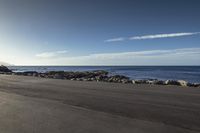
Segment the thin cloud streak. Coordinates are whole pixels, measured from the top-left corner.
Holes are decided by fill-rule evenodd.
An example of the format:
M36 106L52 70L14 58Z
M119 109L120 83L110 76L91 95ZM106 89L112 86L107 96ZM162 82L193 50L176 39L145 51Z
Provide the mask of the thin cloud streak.
M185 36L189 36L193 35L200 34L200 32L186 32L182 33L177 33L163 34L148 35L140 36L136 36L128 38L131 40L138 40L151 39L166 38L178 37Z
M107 40L104 41L106 42L114 42L125 41L126 39L129 40L140 40L153 39L166 38L181 37L186 36L190 36L200 34L200 32L184 32L180 33L176 33L162 34L147 35L139 36L135 36L127 38L122 37L109 39Z
M184 49L180 49L164 50L154 50L144 51L128 52L114 53L110 53L94 54L88 56L98 58L105 58L103 59L110 58L116 58L114 59L121 58L143 57L147 56L145 57L156 56L162 56L177 55L194 54L200 54L200 48L182 48Z
M115 42L124 41L126 39L122 37L118 37L120 38L114 38L106 40L104 41L107 42Z
M137 51L124 52L112 53L104 53L94 54L79 56L68 57L66 56L61 56L58 58L48 58L47 62L53 63L49 65L53 65L57 64L64 65L188 65L188 63L194 65L200 65L200 48L183 48L181 49L177 49L161 50L157 50ZM44 60L41 61L44 63Z
M57 51L51 52L47 52L36 54L36 57L43 58L52 58L60 56L63 54L67 53L67 51L65 50L61 51Z

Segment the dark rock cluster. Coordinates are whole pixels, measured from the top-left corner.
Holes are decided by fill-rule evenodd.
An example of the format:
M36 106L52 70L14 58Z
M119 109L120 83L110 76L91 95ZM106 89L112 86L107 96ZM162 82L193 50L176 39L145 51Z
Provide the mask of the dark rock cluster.
M190 83L186 81L182 80L166 80L166 81L154 79L149 79L145 80L132 80L132 83L135 84L146 84L161 85L174 85L181 86L196 87L200 87L200 84L198 83Z
M100 70L98 71L92 71L78 72L74 72L56 71L52 71L44 73L38 73L34 71L27 72L13 73L15 75L34 76L44 78L64 79L68 80L85 81L95 81L100 82L98 81L117 83L121 83L128 84L126 83L137 84L143 84L162 85L174 85L183 86L196 87L200 87L200 84L194 83L190 83L186 81L182 80L166 80L166 81L155 79L134 80L132 80L128 77L121 75L113 75L109 76L109 73L106 71Z
M13 72L5 66L1 65L0 68L0 72L3 73L8 73Z
M35 71L17 72L13 72L6 67L4 66L0 66L0 73L3 74L21 75L24 76L31 76L44 78L63 79L69 80L84 81L88 81L107 82L117 83L132 84L143 84L162 85L174 85L183 86L196 87L200 87L200 84L196 83L190 83L186 81L182 80L166 80L166 81L154 79L136 80L132 80L128 77L121 75L108 75L110 74L106 71L102 70L93 71L75 72L57 71L51 71L43 73L39 73Z

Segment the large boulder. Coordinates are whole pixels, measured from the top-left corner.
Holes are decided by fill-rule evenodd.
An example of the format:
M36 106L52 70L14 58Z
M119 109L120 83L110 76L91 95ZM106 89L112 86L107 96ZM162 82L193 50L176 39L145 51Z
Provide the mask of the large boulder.
M134 80L130 81L133 83L131 84L136 84L136 81Z
M178 81L174 80L166 80L165 83L167 85L180 85L180 83Z
M0 72L3 72L8 73L13 71L9 69L5 66L1 65L0 68Z
M179 80L176 82L178 82L180 86L188 86L188 82L183 80Z
M175 85L184 86L188 86L190 84L186 81L182 80L176 80L178 81L174 80L166 80L165 83L167 85Z

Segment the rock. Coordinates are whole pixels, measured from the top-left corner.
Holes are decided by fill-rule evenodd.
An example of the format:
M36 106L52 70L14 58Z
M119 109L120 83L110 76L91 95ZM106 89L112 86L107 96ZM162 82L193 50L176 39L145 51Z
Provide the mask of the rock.
M5 66L1 65L0 68L0 72L11 73L13 71L9 69Z
M45 74L50 75L60 74L64 75L66 73L63 71L48 71L50 72L46 72Z
M200 87L200 84L198 83L188 83L187 86L192 87Z
M151 80L147 80L146 83L149 84L154 84L154 81Z
M64 75L60 74L59 75L58 73L54 75L53 78L56 79L64 79Z
M44 73L39 73L38 77L45 78L48 76Z
M129 81L129 78L125 76L121 75L115 75L108 77L108 81L107 79L108 82L120 83L124 82L124 83Z
M97 79L93 78L90 78L90 81L95 81Z
M97 76L102 75L100 76L104 76L108 75L108 72L103 70L99 70L91 72L93 73Z
M183 80L178 80L177 82L182 86L188 86L188 82L187 82Z
M38 73L33 73L33 75L31 76L37 77L38 75Z
M123 79L122 78L121 83L125 84L130 83L130 80L128 79Z
M39 74L35 71L25 71L27 72L22 72L21 76L22 75L27 76L31 76Z
M99 76L97 76L95 77L96 81L103 81L105 77L101 75Z
M16 72L14 73L12 74L14 75L23 75L22 72Z
M136 80L135 82L138 84L155 84L159 81L156 79L148 79L146 80Z
M83 78L82 81L90 81L90 79L88 78Z
M138 84L146 84L147 83L146 80L135 80L135 83Z
M136 84L135 80L130 81L133 83L131 84Z
M200 83L196 83L195 82L194 87L200 87Z
M166 80L165 83L167 85L179 85L181 84L177 81L173 80Z
M83 81L83 79L82 78L78 78L75 80L79 81Z
M94 81L90 78L86 78L88 79L85 79L85 81Z
M145 83L150 84L154 84L158 81L155 79L150 79L145 81L147 82Z
M157 80L157 82L156 80L154 84L159 85L166 85L165 81L159 80Z

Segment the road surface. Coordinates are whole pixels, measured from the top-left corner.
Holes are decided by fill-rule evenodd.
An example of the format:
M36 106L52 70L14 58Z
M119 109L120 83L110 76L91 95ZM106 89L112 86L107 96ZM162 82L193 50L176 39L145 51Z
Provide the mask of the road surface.
M173 86L145 85L119 84L117 83L90 82L61 80L38 78L34 77L16 76L0 75L0 132L3 133L196 133L200 132L200 88L192 88Z

